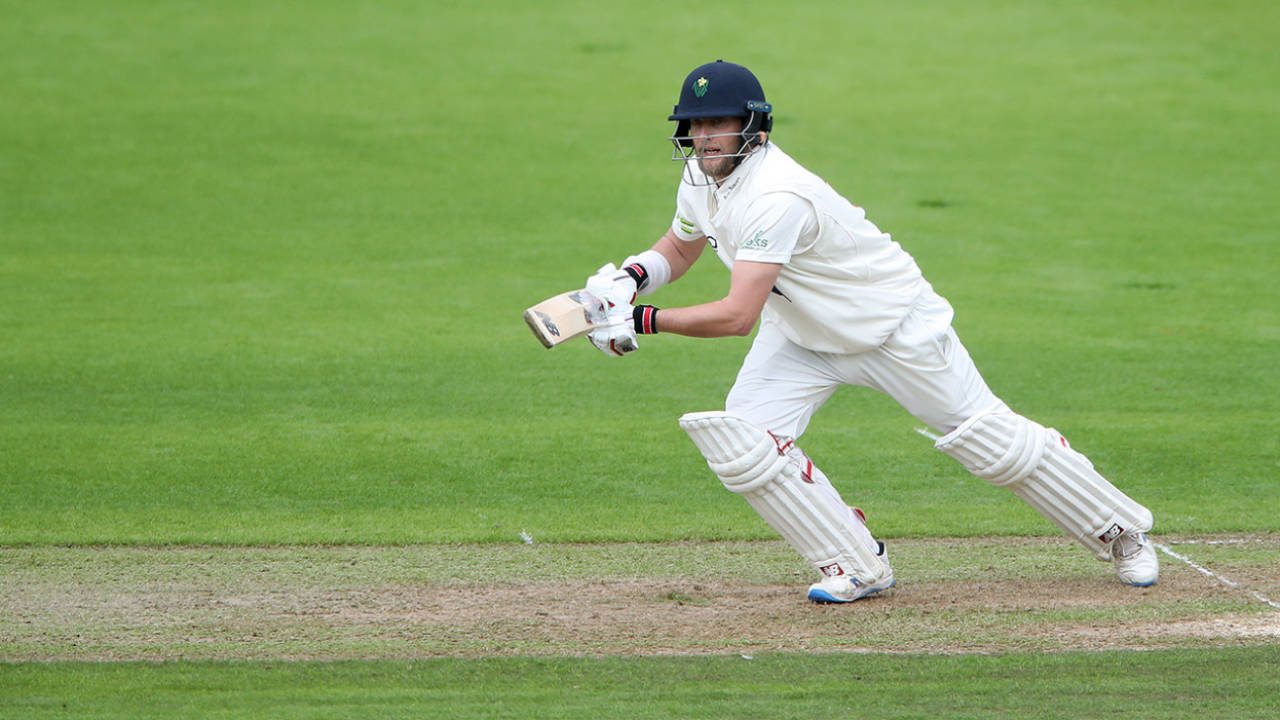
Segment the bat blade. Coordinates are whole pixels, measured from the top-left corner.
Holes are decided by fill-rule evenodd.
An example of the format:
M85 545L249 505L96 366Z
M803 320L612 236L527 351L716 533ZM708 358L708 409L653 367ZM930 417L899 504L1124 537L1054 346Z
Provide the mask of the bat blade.
M523 316L533 333L547 349L590 332L595 325L591 316L603 316L603 311L598 300L581 290L575 290L551 297L525 310Z

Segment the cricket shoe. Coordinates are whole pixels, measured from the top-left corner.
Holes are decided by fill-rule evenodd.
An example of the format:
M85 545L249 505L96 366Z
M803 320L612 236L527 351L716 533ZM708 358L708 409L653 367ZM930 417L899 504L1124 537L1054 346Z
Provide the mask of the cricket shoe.
M849 603L893 587L895 581L883 541L879 542L877 556L882 564L884 572L880 580L873 584L865 584L846 574L827 578L810 586L807 598L814 603L823 604Z
M1144 533L1125 533L1115 540L1112 546L1112 553L1117 574L1122 582L1132 586L1143 587L1151 586L1158 581L1159 563L1154 543L1150 542Z

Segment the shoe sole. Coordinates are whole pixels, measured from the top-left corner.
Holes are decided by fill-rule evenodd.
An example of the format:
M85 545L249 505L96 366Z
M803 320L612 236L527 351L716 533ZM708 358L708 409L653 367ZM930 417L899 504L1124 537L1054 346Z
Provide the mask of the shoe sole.
M892 588L896 585L896 580L884 588L878 588L870 591L865 594L851 600L845 600L839 599L820 589L810 590L808 594L808 599L815 604L843 604L857 601L879 593L885 590Z
M1157 582L1157 580L1153 580L1151 581L1142 583L1122 581L1124 584L1135 587L1149 587L1155 585Z

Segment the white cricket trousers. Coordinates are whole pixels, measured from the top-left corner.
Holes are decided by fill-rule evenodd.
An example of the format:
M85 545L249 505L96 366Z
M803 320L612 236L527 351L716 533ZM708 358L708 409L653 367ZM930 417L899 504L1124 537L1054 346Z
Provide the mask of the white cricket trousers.
M869 388L888 394L913 416L944 435L980 411L1007 407L989 388L951 326L953 312L947 301L930 290L905 318L903 323L880 347L859 354L820 353L800 347L783 336L774 324L763 322L726 401L726 409L779 436L800 438L813 415L842 384Z

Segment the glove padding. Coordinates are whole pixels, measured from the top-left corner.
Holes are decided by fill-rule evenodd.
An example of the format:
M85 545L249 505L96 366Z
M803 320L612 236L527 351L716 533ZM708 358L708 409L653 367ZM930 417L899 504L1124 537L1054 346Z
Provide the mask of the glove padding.
M594 275L588 278L586 288L598 297L608 301L610 306L619 305L633 305L637 295L637 283L629 272L619 269L612 263L608 263L600 268Z
M587 337L597 349L609 356L618 357L638 350L638 344L631 319L627 318L624 324L612 324L600 327L588 333Z
M636 282L628 273L619 270L611 262L602 267L586 281L586 291L604 301L607 307L607 323L591 331L587 336L594 346L608 356L619 357L639 349L634 326L632 303L636 296Z

